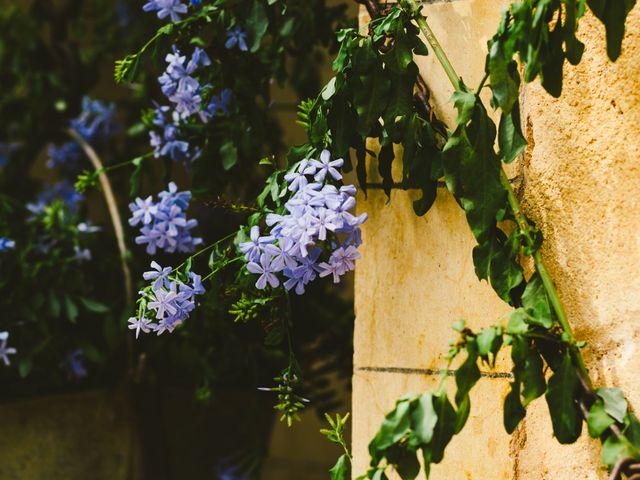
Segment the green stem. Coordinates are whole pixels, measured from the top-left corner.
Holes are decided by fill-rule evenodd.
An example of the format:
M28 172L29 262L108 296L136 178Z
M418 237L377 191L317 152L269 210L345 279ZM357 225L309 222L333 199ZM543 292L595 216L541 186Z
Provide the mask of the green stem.
M416 20L420 29L433 50L436 56L443 68L450 81L457 91L460 87L460 78L453 67L446 54L430 27L425 17L420 12L420 8L414 0L402 0L402 3L406 5Z
M202 282L203 282L207 280L224 268L229 265L235 262L244 258L245 257L237 257L229 261L222 266L212 271L203 278L202 277Z
M592 383L580 351L575 345L575 339L570 325L552 280L545 266L540 253L536 252L533 256L537 271L541 278L546 292L556 314L559 323L567 336L570 343L571 354L575 364L588 388L592 389ZM420 9L415 0L401 0L416 18L418 25L434 52L454 88L459 89L461 84L460 79L428 24L426 18L420 14ZM514 213L519 228L525 235L529 235L531 227L522 211L518 200L507 176L503 169L501 169L501 182L508 195L508 201ZM486 81L486 76L481 85Z
M148 153L134 159L123 162L109 166L103 168L103 171L100 173L104 173L112 171L132 164L135 160L140 159L144 159L154 155L154 152L148 152Z
M189 257L177 267L173 270L177 271L181 269L187 263L188 259L193 259L218 245L223 242L237 235L235 231L231 233L211 244L201 249Z
M578 369L583 379L589 388L592 389L592 383L581 354L579 350L575 345L575 339L573 331L552 279L545 265L539 250L533 254L534 262L538 273L541 279L547 295L555 313L559 324L565 333L570 344L571 354ZM514 214L519 230L528 236L532 228L522 210L519 202L508 178L504 170L501 170L501 182L507 193L508 202Z

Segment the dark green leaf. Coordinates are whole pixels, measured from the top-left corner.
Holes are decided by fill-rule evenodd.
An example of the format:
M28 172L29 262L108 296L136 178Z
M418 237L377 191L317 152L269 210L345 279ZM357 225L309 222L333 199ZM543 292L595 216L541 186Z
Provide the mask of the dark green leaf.
M358 133L364 137L370 135L374 126L379 120L387 105L389 91L391 86L391 82L386 72L380 68L374 70L368 74L359 76L359 84L354 92L353 99L355 108L358 115Z
M510 435L526 415L526 412L522 404L520 397L520 385L517 381L511 384L511 391L505 396L503 417L505 429Z
M64 303L67 319L72 323L76 323L77 318L79 313L76 304L72 301L70 297L66 296Z
M521 129L520 112L518 104L516 103L510 113L502 113L499 128L499 134L498 138L501 155L505 163L511 163L523 150L527 144Z
M420 471L420 464L417 458L417 455L415 451L411 451L407 449L403 449L401 454L395 466L397 472L402 480L414 480L418 475Z
M389 199L394 182L392 174L392 165L394 158L393 144L387 144L381 148L378 158L378 169L382 179L383 189Z
M445 392L441 393L433 396L433 404L438 419L431 444L430 443L431 462L438 463L443 459L445 449L454 434L457 417L456 413Z
M596 17L602 21L606 28L607 46L607 51L609 58L613 61L617 60L621 52L621 46L624 35L626 18L631 9L635 6L637 0L587 0L588 5Z
M538 325L548 329L553 326L553 320L547 295L543 284L537 272L530 279L521 298L523 306L531 317L526 319L527 323Z
M455 375L457 390L455 396L456 404L459 406L468 395L470 391L480 378L480 371L477 365L477 359L478 357L476 343L469 339L466 347L467 353L467 357L463 364L456 370Z
M219 151L221 158L222 165L225 170L230 170L237 162L238 156L236 147L233 142L229 141L221 146Z
M569 353L566 352L562 363L549 380L546 398L549 408L553 425L554 434L560 443L565 444L573 443L579 438L582 428L582 417L577 403L578 391L580 383Z
M251 52L257 52L264 36L268 29L269 21L266 10L261 1L257 0L253 0L249 9L248 16L246 23L247 30L253 40L253 42L250 48Z
M142 178L142 173L143 157L137 157L131 161L135 168L133 173L130 178L130 189L129 194L131 198L137 197L139 193L141 188Z

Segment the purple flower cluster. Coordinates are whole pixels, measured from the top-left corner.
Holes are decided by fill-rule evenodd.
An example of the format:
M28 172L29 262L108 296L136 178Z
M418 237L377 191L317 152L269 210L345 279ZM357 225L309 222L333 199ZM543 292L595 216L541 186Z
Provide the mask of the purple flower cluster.
M284 287L288 290L294 289L297 294L303 294L306 285L317 277L332 276L335 283L339 282L341 276L355 268L355 260L361 257L357 249L361 243L360 225L368 219L366 213L356 217L350 212L355 206L356 187L352 185L338 186L334 185L342 179L339 169L344 164L342 159L332 160L329 150L323 150L319 159L305 159L285 176L291 196L285 205L285 213L267 215L266 222L271 228L268 236L261 236L257 226L252 227L249 241L241 243L239 247L246 259L248 272L260 275L255 286L263 290L268 284L273 288L279 287L281 280L276 274L281 272L285 276ZM322 257L325 253L329 255L323 262Z
M189 283L182 282L178 275L172 275L173 271L171 267L162 267L155 261L151 263L152 270L144 273L143 279L154 282L139 293L143 294L139 302L140 306L138 317L129 318L129 330L136 330L137 339L141 330L143 333L156 332L159 336L166 331L173 332L175 328L184 322L195 308L195 296L204 294L205 290L202 284L201 276L189 271L188 275Z
M183 4L180 0L149 0L143 7L143 11L148 12L157 11L157 18L163 19L169 16L172 22L177 22L181 20L180 14L184 14L187 13L187 5Z
M115 131L116 125L114 121L116 110L115 104L106 104L98 100L93 100L85 96L82 101L82 110L79 116L70 121L70 127L77 131L87 142L92 143L105 139ZM76 142L70 141L59 146L51 145L48 150L47 167L51 169L57 168L73 177L77 174L81 162L85 157L83 150Z
M153 124L162 129L161 133L150 131L150 143L154 150L154 155L158 157L167 155L175 161L184 161L188 163L199 155L199 150L192 148L187 141L180 137L180 124L196 114L202 122L206 123L213 117L219 114L228 115L231 93L230 89L223 89L219 95L212 95L208 104L203 107L204 88L210 89L210 85L203 85L193 76L199 68L211 65L211 61L207 54L199 47L195 48L189 60L174 45L171 52L166 56L167 66L165 71L158 79L162 91L172 104L173 109L168 106L157 106L153 120Z
M77 214L80 204L84 198L74 187L69 181L63 180L53 185L47 186L43 191L39 193L34 202L27 203L26 208L34 215L29 219L33 219L44 212L45 208L55 200L59 200L63 202L66 208L73 214Z
M0 252L5 252L11 249L15 249L16 244L15 241L9 239L4 237L0 237Z
M140 234L135 240L137 244L147 244L146 252L153 255L158 248L170 253L179 252L192 252L196 246L202 243L202 239L198 237L192 237L190 230L197 226L198 222L194 219L187 219L186 214L191 196L190 191L178 192L176 183L170 182L167 190L159 193L160 201L154 202L151 196L144 199L138 198L129 205L132 215L128 222L132 227L141 223Z
M0 358L6 366L10 365L9 355L13 355L17 352L15 348L8 347L7 344L9 333L6 331L2 331L0 334Z

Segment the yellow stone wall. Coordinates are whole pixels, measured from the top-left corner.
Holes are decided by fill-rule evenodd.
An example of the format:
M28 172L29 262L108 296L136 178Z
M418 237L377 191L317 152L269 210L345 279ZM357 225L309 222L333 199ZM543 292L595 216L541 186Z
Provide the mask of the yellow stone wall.
M606 59L604 27L590 15L581 22L579 35L588 48L579 67L565 67L565 88L561 99L553 99L535 82L524 87L521 99L524 126L529 145L525 153L510 170L527 213L544 233L545 241L542 251L579 339L589 341L584 353L596 385L621 386L636 409L640 403L640 202L640 6L629 17L621 58L614 65ZM353 390L353 443L356 475L365 472L368 461L366 446L397 397L433 387L439 380L438 371L446 367L444 356L454 334L449 325L463 317L472 328L485 327L510 310L486 283L476 280L470 252L475 244L461 210L446 190L440 188L434 208L421 219L412 213L411 202L419 193L394 190L390 204L379 189L359 199L359 210L369 212L369 221L364 225L362 255L355 277L356 318ZM571 446L560 446L553 438L545 400L541 398L531 405L526 419L511 438L502 427L502 401L508 389L509 362L503 357L493 372L486 371L472 394L472 412L466 428L449 446L443 463L433 468L432 479L595 479L608 478L600 466L598 443L585 438ZM470 86L476 86L483 73L487 39L495 32L505 0L455 0L444 2L426 2L424 12L458 72ZM448 100L453 90L433 55L416 59L431 90L436 111L450 126L456 114Z

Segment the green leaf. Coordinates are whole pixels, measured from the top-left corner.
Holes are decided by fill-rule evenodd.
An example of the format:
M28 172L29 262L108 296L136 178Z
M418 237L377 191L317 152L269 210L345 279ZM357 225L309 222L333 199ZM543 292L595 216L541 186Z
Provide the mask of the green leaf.
M596 391L596 395L602 399L604 403L604 409L606 413L616 420L621 423L623 422L627 412L628 405L623 393L619 388L598 388Z
M601 20L605 26L606 30L607 44L607 51L609 58L613 61L617 60L621 52L621 46L624 35L627 15L636 4L636 0L587 0L587 4L597 18Z
M458 114L456 120L456 124L460 125L464 125L470 121L473 113L476 106L477 98L475 94L466 90L457 90L452 94L451 100L458 111Z
M372 457L377 457L371 450L373 444L374 450L378 452L384 450L398 442L401 439L410 431L411 423L410 409L411 405L409 399L401 399L396 404L395 408L387 414L376 436L369 446Z
M518 104L518 96L520 85L520 80L516 62L512 59L514 54L513 50L505 51L505 41L495 38L489 43L488 66L488 70L490 74L490 80L491 88L493 93L492 102L494 106L498 106L507 114L511 113L512 109ZM504 15L508 15L507 11Z
M457 417L456 413L445 392L433 396L433 404L438 420L435 428L430 450L431 454L430 461L434 463L439 463L443 458L445 449L454 434Z
M577 403L578 391L580 383L569 353L565 352L562 363L549 380L546 398L553 425L554 435L561 444L567 444L575 442L580 436L582 428L582 417Z
M530 279L521 297L523 307L526 308L530 316L526 321L531 324L542 326L543 328L548 329L552 327L554 322L552 317L551 310L545 288L537 271Z
M615 465L619 459L629 457L638 459L638 450L624 437L619 437L615 435L610 435L603 444L602 449L602 460L605 465Z
M77 307L70 297L65 296L64 303L67 319L72 323L76 323L77 318L79 313Z
M237 154L237 149L232 141L228 141L221 146L219 151L221 158L223 169L229 171L237 162L238 157Z
M412 405L411 416L411 421L412 439L419 444L428 444L432 439L435 426L437 422L437 416L433 404L433 395L429 391L420 396L416 402Z
M606 413L602 399L597 399L592 405L590 409L586 420L589 434L593 438L599 437L616 421Z
M88 298L80 297L80 301L82 304L88 311L96 313L104 313L109 311L110 309L109 307L97 301Z
M359 134L364 137L369 136L375 124L377 124L382 114L386 109L391 82L386 72L382 68L378 68L365 75L360 75L358 85L354 92L353 99L355 108L358 115L357 129Z
M335 94L336 90L336 77L333 77L324 87L321 92L321 96L323 100L328 101Z
M402 480L414 480L420 472L420 464L417 458L417 455L415 451L411 451L407 449L402 449L400 456L396 461L395 467L397 472Z
M348 459L345 453L339 457L337 462L329 471L331 480L348 480L349 476Z
M378 171L382 178L382 183L383 189L389 199L391 196L391 190L394 184L394 180L392 174L392 167L394 156L393 144L387 144L381 148L378 158Z
M476 344L469 338L466 348L467 352L467 357L463 364L456 370L455 375L457 390L455 396L456 405L460 406L463 400L468 396L469 392L481 377L480 371L477 365L477 357L478 357Z
M33 364L31 358L26 357L28 358L22 358L19 360L18 367L18 373L21 379L26 379L32 370Z
M141 188L142 172L142 168L144 157L137 157L131 161L135 168L133 173L130 178L130 186L129 197L133 198L137 197Z
M511 391L506 395L504 403L503 421L507 433L511 434L526 415L526 411L523 406L520 397L520 386L519 382L514 382L510 384L511 386Z
M490 365L495 366L495 357L500 349L503 341L501 331L495 327L490 327L482 330L478 335L476 339L478 350L478 354L482 357L486 359L488 358L489 354L493 354L493 360Z
M511 353L513 364L513 371L515 382L521 384L521 398L523 407L527 407L530 402L544 394L546 389L546 383L543 371L543 363L539 353L530 343L528 339L518 336L514 336L511 341L512 348Z
M498 138L501 155L505 163L511 163L523 150L527 144L521 129L520 112L518 103L516 103L510 113L502 113L499 126L499 133Z
M253 42L249 50L254 53L257 52L260 47L263 38L268 29L269 21L266 10L261 1L257 0L253 0L249 9L248 16L246 22L246 27L248 32L253 39Z

